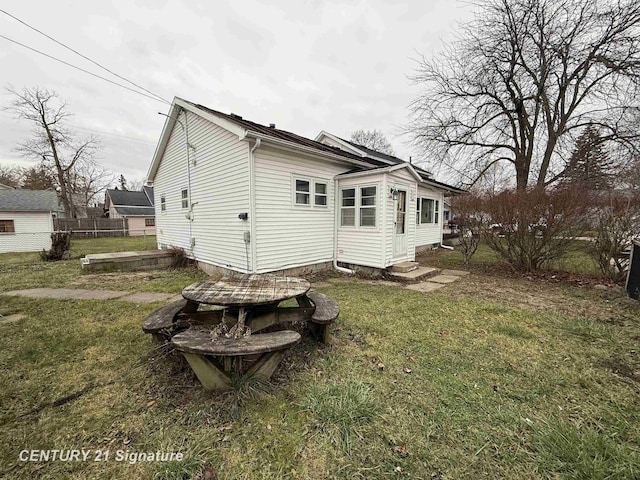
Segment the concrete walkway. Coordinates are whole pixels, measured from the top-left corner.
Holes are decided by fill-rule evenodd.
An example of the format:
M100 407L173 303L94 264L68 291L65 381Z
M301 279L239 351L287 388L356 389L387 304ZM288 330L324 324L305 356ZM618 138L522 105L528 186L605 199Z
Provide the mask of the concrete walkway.
M180 295L165 293L141 292L101 290L73 289L62 288L58 289L50 288L39 288L37 289L18 290L5 292L0 292L0 295L36 298L69 299L94 300L116 299L120 301L124 301L136 303L151 303L161 301L166 301L175 298L181 298Z
M456 281L463 276L468 275L469 271L455 270L442 270L440 274L430 278L426 281L420 283L408 284L405 288L412 290L424 292L429 292L440 289L447 285Z

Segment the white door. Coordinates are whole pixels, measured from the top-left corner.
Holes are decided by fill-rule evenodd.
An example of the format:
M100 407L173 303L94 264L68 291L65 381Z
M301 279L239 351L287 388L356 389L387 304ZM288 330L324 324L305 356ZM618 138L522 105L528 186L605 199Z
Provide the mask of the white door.
M407 231L406 218L406 206L407 192L403 190L398 190L396 199L394 202L395 217L394 228L394 258L407 257L407 236L406 229Z

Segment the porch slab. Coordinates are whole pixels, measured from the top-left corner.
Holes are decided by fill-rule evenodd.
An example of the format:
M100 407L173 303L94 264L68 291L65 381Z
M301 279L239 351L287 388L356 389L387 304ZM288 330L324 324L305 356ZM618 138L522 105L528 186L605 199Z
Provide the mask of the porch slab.
M424 282L406 285L405 288L416 291L424 292L426 293L434 291L444 287L446 285L442 284L428 281Z
M468 275L471 273L469 271L455 270L449 269L445 269L441 271L442 275L455 276L463 276Z
M447 284L452 283L456 281L461 277L453 275L447 275L441 274L430 278L430 280L428 281L443 284Z
M415 270L419 268L419 263L412 261L405 261L392 265L391 270L394 273L407 273Z
M389 276L393 280L404 282L415 282L422 279L425 279L440 273L440 269L432 267L419 267L416 269L405 273L401 273L391 272Z

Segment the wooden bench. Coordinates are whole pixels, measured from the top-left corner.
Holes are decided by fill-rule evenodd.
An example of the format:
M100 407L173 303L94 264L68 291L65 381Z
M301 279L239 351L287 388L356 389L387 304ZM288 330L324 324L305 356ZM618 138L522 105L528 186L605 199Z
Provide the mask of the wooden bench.
M261 355L243 375L266 381L270 379L286 350L300 341L301 337L298 332L286 330L262 334L256 334L235 339L220 337L212 340L209 330L190 329L172 336L171 343L186 359L202 385L207 390L223 391L230 389L231 381L226 372L230 372L234 361L236 373L241 374L243 357ZM223 363L218 363L220 358Z
M142 323L142 330L152 335L155 341L162 343L167 342L176 333L190 327L191 325L214 324L219 323L222 318L222 309L218 310L197 311L198 306L191 303L184 299L181 299L170 303L154 311L146 317Z
M319 292L311 292L307 294L307 298L312 302L315 307L315 311L311 317L309 322L309 326L313 333L324 343L329 343L329 325L335 321L339 315L339 307L336 301L329 297Z
M142 324L142 330L146 333L151 334L156 341L163 343L172 337L176 316L186 307L187 300L181 299L170 303L154 311L145 318Z

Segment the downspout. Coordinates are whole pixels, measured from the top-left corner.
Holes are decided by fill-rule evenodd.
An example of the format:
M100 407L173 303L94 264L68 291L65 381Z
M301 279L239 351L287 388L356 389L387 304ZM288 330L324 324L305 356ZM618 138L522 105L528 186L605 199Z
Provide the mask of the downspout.
M250 192L250 207L249 218L250 236L249 240L251 261L251 267L248 273L257 273L256 265L257 257L256 230L256 215L255 186L255 158L254 153L261 145L261 139L257 138L253 146L250 150L249 157L249 170Z
M337 177L334 181L334 210L335 208L334 217L334 241L333 268L339 272L351 275L356 273L353 270L338 266L337 256L338 230L340 208L339 205L339 200L338 180Z

